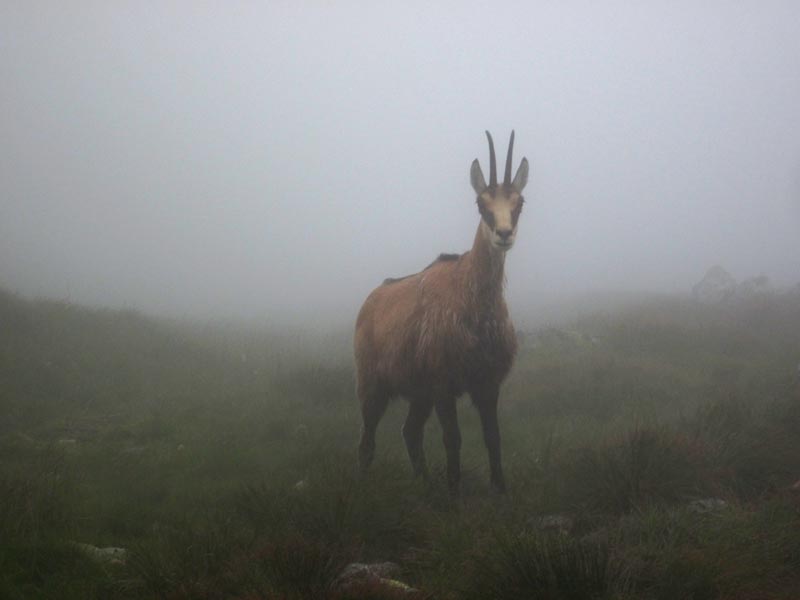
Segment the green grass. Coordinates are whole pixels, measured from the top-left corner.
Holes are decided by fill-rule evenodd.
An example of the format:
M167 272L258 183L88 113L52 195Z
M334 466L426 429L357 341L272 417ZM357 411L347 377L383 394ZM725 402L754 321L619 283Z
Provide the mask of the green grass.
M588 315L560 328L525 333L514 371L503 391L500 417L509 496L501 499L491 494L479 422L468 401L461 402L463 493L454 500L447 492L440 430L434 418L427 427L426 450L433 477L427 482L412 480L400 433L405 403L392 404L379 430L375 466L364 480L355 475L355 449L360 423L346 336L293 341L284 333L161 321L130 312L93 310L50 301L31 301L0 291L0 598L383 598L410 597L400 590L366 584L344 589L335 582L343 566L352 561L394 561L402 568L400 579L420 590L420 598L793 598L800 585L800 498L787 488L800 478L800 391L793 380L800 355L800 297L778 294L727 307L704 307L682 299L658 298L618 312ZM73 542L128 548L125 564L95 562ZM571 525L562 531L542 531L539 518L554 514L567 516ZM704 513L691 509L690 501L707 497L724 498L725 507Z
M624 573L619 565L612 561L611 552L606 544L556 535L535 535L504 531L497 534L487 549L480 549L471 570L471 574L462 592L464 598L475 599L492 598L498 600L513 600L521 598L546 598L550 600L581 600L613 598L625 593L627 586Z

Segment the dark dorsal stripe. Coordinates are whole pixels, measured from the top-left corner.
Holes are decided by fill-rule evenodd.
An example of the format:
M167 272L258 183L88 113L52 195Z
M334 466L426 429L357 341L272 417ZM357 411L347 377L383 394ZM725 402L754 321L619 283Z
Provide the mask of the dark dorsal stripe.
M442 253L436 259L423 269L423 271L429 269L440 262L450 262L458 260L461 256L460 254ZM388 278L384 280L382 285L387 285L395 283L406 279L414 275L408 275L403 277L395 278Z
M460 254L446 253L442 253L425 269L429 268L439 262L447 262L454 261L459 259L461 255Z
M387 285L395 283L411 277L413 275L408 275L403 277L395 278L388 278L384 279L382 285Z

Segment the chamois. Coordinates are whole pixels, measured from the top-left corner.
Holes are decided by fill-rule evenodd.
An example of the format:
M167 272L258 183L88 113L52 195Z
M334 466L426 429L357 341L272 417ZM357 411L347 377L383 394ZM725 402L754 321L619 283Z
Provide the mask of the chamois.
M490 155L490 180L487 186L477 158L471 165L471 184L476 193L480 220L471 250L461 255L443 254L421 272L398 279L387 279L368 296L357 317L354 340L358 395L361 405L363 424L359 446L359 466L364 473L374 458L376 428L391 397L400 395L409 399L409 410L402 432L415 476L427 476L423 445L424 425L434 409L442 428L447 460L447 482L452 493L459 490L461 436L457 418L456 399L468 392L479 413L489 459L491 487L502 494L506 488L502 468L497 406L500 385L510 370L516 351L516 338L503 295L505 254L513 245L524 200L521 194L528 180L528 161L524 157L512 181L511 177L514 131L510 136L503 183L498 186L494 144L487 130Z

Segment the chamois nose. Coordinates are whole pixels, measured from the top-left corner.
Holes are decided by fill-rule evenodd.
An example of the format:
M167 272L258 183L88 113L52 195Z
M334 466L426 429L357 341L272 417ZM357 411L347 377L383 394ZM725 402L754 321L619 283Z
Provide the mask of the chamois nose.
M507 241L509 237L510 237L512 233L512 229L497 229L496 232L499 237L504 241Z

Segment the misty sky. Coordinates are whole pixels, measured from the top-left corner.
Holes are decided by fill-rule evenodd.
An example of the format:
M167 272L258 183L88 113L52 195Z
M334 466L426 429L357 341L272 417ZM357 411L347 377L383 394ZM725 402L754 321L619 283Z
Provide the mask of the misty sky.
M3 1L0 13L0 285L23 293L174 315L279 318L332 314L353 317L366 294L384 278L419 271L439 253L467 251L479 220L469 182L469 164L477 156L488 174L488 151L483 131L490 128L503 156L509 130L516 128L516 161L527 155L533 167L516 245L507 259L508 293L513 312L539 299L598 289L685 291L716 262L740 278L766 273L778 286L800 282L800 2L558 2L482 3L250 2L31 2Z

